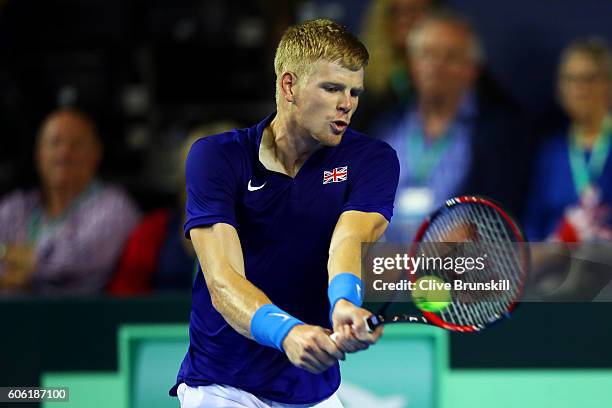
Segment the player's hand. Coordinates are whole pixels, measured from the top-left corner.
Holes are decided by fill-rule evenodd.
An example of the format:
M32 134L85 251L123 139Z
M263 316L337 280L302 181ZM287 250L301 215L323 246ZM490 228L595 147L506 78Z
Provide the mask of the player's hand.
M285 352L291 363L296 366L315 374L325 371L334 365L337 361L345 358L344 352L342 352L330 337L330 331L318 326L308 325L297 325L291 329L283 341L282 345Z
M370 333L366 325L366 319L372 315L372 313L349 302L341 298L335 305L332 316L334 331L334 340L340 350L347 352L354 352L367 349L371 344L375 344L383 333L383 326L378 327L374 332Z

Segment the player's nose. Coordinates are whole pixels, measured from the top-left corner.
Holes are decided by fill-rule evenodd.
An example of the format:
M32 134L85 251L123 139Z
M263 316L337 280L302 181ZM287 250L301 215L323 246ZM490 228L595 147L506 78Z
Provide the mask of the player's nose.
M347 113L351 111L353 107L353 103L351 95L343 94L338 103L337 109L345 113Z

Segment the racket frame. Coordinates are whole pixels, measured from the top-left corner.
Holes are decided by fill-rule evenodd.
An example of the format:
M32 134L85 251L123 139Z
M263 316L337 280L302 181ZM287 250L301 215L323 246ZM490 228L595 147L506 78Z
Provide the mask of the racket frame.
M383 313L392 302L389 302L384 306L381 313L375 314L366 319L366 325L369 331L373 331L382 324L399 323L418 323L431 324L447 330L461 332L477 332L496 323L500 320L508 318L515 309L522 294L529 270L529 252L524 247L522 261L523 279L520 279L516 295L507 309L498 320L482 325L459 325L444 321L435 312L421 311L423 316L404 314L387 317ZM411 246L410 255L414 254L418 245L423 242L422 240L432 222L445 211L458 205L472 203L485 205L493 209L501 215L511 229L518 244L525 244L524 234L512 216L493 200L483 196L469 195L464 195L447 200L444 206L440 207L424 220L417 232ZM416 279L416 275L408 271L409 277L413 283Z

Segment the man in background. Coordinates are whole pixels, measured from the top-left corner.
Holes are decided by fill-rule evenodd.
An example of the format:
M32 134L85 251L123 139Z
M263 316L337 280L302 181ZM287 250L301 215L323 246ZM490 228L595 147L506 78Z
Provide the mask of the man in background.
M524 183L524 166L519 166L527 137L515 108L503 98L482 73L483 50L478 37L468 20L449 11L437 11L427 16L416 26L407 39L407 47L412 67L412 74L417 95L415 103L387 113L376 121L370 131L371 135L385 140L397 150L401 165L400 179L396 203L396 218L390 228L389 238L406 242L411 240L417 227L424 217L451 197L463 194L480 194L497 200L516 213L521 210L520 192Z
M96 180L98 165L102 157L102 147L93 122L85 113L69 108L53 112L44 120L37 138L35 158L41 186L35 190L12 192L0 202L0 291L12 293L34 292L43 293L80 294L100 292L105 286L120 254L124 242L138 220L138 211L130 199L121 191Z

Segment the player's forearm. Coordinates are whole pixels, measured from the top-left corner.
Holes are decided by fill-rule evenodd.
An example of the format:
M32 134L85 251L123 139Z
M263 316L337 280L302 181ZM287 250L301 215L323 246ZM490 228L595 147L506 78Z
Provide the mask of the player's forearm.
M272 302L265 294L246 279L230 268L225 267L225 271L217 271L211 274L205 273L206 280L214 307L221 314L231 327L241 334L249 338L253 338L250 329L250 324L254 314L262 306Z
M200 262L213 305L233 329L244 336L255 340L260 344L285 352L283 342L296 325L303 325L301 321L274 305L264 293L246 279L242 249L236 229L231 225L223 223L217 223L212 226L190 230L190 235Z
M384 232L388 224L386 220L381 216L377 214L360 213L350 211L342 215L335 229L330 246L328 263L329 282L338 274L346 272L353 273L360 278L361 270L362 244L376 242Z
M334 246L330 248L328 264L328 268L329 282L337 275L345 272L349 272L359 277L361 276L361 248L362 242L359 237L346 237L337 242Z
M246 337L253 338L250 327L252 319L256 311L266 304L271 303L270 299L260 290L246 279L242 251L239 238L233 226L219 222L209 227L193 229L189 232L204 273L204 276L211 298L214 307L235 330Z

